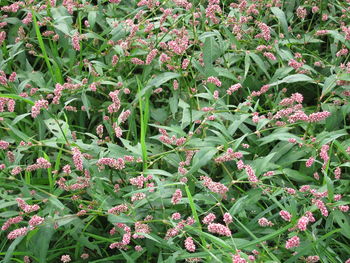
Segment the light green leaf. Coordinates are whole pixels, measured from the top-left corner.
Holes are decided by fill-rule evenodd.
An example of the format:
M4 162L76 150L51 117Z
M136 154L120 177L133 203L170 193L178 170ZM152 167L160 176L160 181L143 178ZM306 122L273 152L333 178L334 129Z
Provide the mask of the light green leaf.
M193 165L189 171L188 170L187 176L188 176L196 171L201 167L207 164L217 152L219 150L216 148L210 147L206 147L197 152L193 158Z
M5 256L4 261L3 259L2 263L8 263L12 261L10 261L14 251L18 244L23 240L24 236L22 236L17 238L11 243L11 244L7 250Z
M322 97L329 93L336 85L336 82L337 78L335 74L334 74L330 76L326 78L326 79L323 85L322 92Z
M258 66L266 75L269 79L270 77L270 76L267 70L267 67L264 62L257 54L253 53L249 53L249 55L254 61Z
M272 13L276 16L280 23L285 34L287 35L289 34L288 29L288 25L285 14L282 10L277 7L271 7L271 9Z
M284 78L282 80L271 83L268 85L273 86L278 85L282 83L287 83L304 82L314 82L314 80L310 77L304 74L293 74L295 75L291 75Z
M214 38L215 37L207 37L205 40L203 50L203 58L204 64L206 69L211 68L213 67L212 63L220 56L220 51L219 47Z

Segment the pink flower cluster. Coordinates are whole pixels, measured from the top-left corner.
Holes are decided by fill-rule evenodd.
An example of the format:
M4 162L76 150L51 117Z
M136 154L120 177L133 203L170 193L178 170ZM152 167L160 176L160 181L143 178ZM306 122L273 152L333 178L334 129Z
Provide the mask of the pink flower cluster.
M209 224L213 222L216 218L216 217L213 213L209 213L208 215L203 218L202 223L205 224Z
M186 237L185 244L185 248L190 252L195 252L196 248L196 247L192 238L193 237L188 237L187 239Z
M338 167L334 170L335 179L339 180L341 176L341 169L342 168Z
M223 217L223 220L227 225L233 222L233 218L232 217L229 213L225 213Z
M19 228L12 231L7 235L7 238L10 240L15 239L21 236L23 236L27 234L28 228L26 227L21 227L23 228Z
M34 119L35 118L40 114L40 110L44 108L44 109L48 109L48 106L49 104L47 100L42 99L37 101L36 101L34 105L34 107L33 105L31 111L31 115Z
M208 231L212 233L221 235L226 236L230 236L232 235L230 229L226 226L219 223L210 223L208 226Z
M73 35L72 39L72 43L73 49L77 50L75 51L80 51L80 41L83 37L77 32Z
M34 164L27 166L26 170L29 171L33 171L39 169L47 169L51 167L51 163L44 158L42 157L41 157L36 160L36 164Z
M306 263L315 263L319 261L320 260L319 256L315 255L316 256L309 256L305 259Z
M328 149L329 151L329 145L326 144L322 146L320 152L320 156L323 161L323 165L322 167L324 170L329 160Z
M9 147L10 143L7 142L3 140L0 140L0 149L5 150Z
M149 176L145 177L142 175L135 177L129 179L130 184L136 186L139 188L143 188L144 184L145 183L153 178L152 175L147 175Z
M112 104L108 106L108 112L111 114L118 111L120 108L120 104L121 106L120 100L118 96L120 91L119 90L115 90L115 91L109 93L109 97L110 96L112 100Z
M265 24L266 23L261 22L257 22L258 26L261 31L262 32L258 34L254 37L257 38L262 38L266 40L264 41L269 41L271 38L270 31L270 27Z
M70 262L71 260L70 256L68 255L62 255L61 258L61 262L66 263Z
M250 165L245 165L245 170L248 176L248 180L253 183L257 183L259 181L257 177L256 176L254 171Z
M222 14L222 11L219 5L218 5L220 1L216 0L209 0L209 4L207 8L206 9L206 17L210 19L214 24L219 24L220 20L217 16L216 18L216 13Z
M7 108L8 112L14 112L15 108L15 100L6 98L0 98L0 112L4 112L5 110L5 105ZM3 78L0 73L0 84L4 84L3 82ZM6 82L6 77L5 79L5 84Z
M181 214L177 212L175 213L173 213L171 217L173 220L177 220L181 219Z
M143 199L146 198L146 194L141 192L133 194L131 198L131 202L135 202Z
M179 146L183 145L186 141L186 138L182 137L178 138L174 135L171 137L170 138L167 132L167 131L161 128L159 130L162 135L158 139L164 143Z
M302 216L298 221L297 226L301 231L305 231L309 222L309 218L306 216Z
M313 123L313 122L317 122L321 121L325 119L331 115L331 113L327 111L322 111L324 112L319 112L313 113L309 115L307 121Z
M0 34L0 44L1 46L4 41L5 41L6 37L6 32L5 31L1 31Z
M328 216L328 211L323 201L322 201L318 199L312 199L312 203L317 206L319 210L320 210L322 215L326 217Z
M171 202L173 205L177 204L181 201L182 197L182 191L179 189L177 189L174 193L172 197Z
M291 249L295 247L298 247L300 244L300 238L297 236L295 236L287 240L285 247L287 249Z
M80 148L74 147L72 149L73 157L73 161L75 166L77 170L82 171L83 171L83 156L79 149Z
M263 227L268 227L266 226L272 227L274 224L270 221L264 217L263 217L258 220L258 224Z
M136 65L142 65L146 63L142 60L138 58L132 58L131 60L131 64L132 63Z
M19 166L14 167L11 171L12 176L13 175L17 175L21 173L22 172L22 168Z
M263 55L269 59L273 61L277 60L276 59L275 55L273 53L269 52L264 52Z
M118 120L119 123L124 123L130 115L131 113L131 111L129 110L127 110L123 112L119 115Z
M315 160L315 158L314 157L310 157L306 162L305 166L306 164L306 167L311 167Z
M176 54L179 55L183 55L187 49L189 45L189 40L185 33L181 37L179 33L176 39L174 40L169 41L167 44L168 44L168 48Z
M10 226L14 224L18 224L19 222L23 221L23 217L21 216L17 216L13 218L9 218L3 225L1 229L3 231L7 230Z
M279 213L279 214L282 218L284 220L288 222L290 222L292 217L290 213L289 212L285 210L281 210Z
M307 10L303 7L299 6L296 11L297 15L300 19L305 19L305 18L307 14Z
M35 204L36 205L28 205L24 200L20 198L16 198L16 200L20 209L21 209L26 213L30 213L36 211L40 209L39 205Z
M242 86L240 83L238 83L233 85L225 92L229 95L230 95L232 94L239 89L243 87Z
M103 136L103 134L104 126L101 124L97 126L96 129L96 133L99 137L100 138L104 137Z
M115 135L117 138L121 138L122 136L122 130L120 126L118 126L115 122L113 125L113 130L114 128Z
M247 263L247 261L243 258L241 257L239 253L235 253L237 254L232 255L232 263Z
M208 77L208 80L207 78L206 83L211 83L217 86L217 87L221 87L222 83L221 82L218 78L211 76L212 77Z
M156 56L158 52L158 51L157 49L153 49L153 51L152 49L148 55L147 54L146 61L146 65L152 64L151 63L152 61Z
M141 239L145 238L145 236L141 234L135 234L138 233L148 234L152 231L151 230L148 224L145 224L140 222L136 222L135 225L135 231L136 233L131 236L135 239L136 239L140 238Z
M124 230L124 235L123 233L122 241L113 243L109 246L112 249L116 248L121 249L126 249L126 246L130 243L131 239L131 228L122 223L117 223L116 226L117 227L123 230Z
M127 211L128 211L128 209L127 205L123 204L116 206L108 210L108 213L114 214L118 214L123 213Z
M34 215L29 221L28 223L30 227L33 227L43 223L44 222L44 218L40 217L41 216Z
M108 166L115 169L120 170L124 169L125 167L125 161L121 158L116 159L112 158L102 158L98 160L96 164L99 168L100 170L104 169L104 166Z
M297 103L301 104L303 101L303 95L299 93L295 93L293 94L292 94L290 98L286 98L282 100L279 104L279 105L286 106L292 105L294 102Z
M233 149L229 148L228 148L225 154L222 155L216 158L215 157L215 162L218 163L227 162L235 159L239 159L243 157L243 154L240 152L234 152Z
M211 191L215 193L217 193L223 196L225 196L227 192L229 189L224 185L218 182L211 181L213 180L207 176L201 176L200 179L203 183L203 185L209 189Z
M271 86L267 84L267 85L262 86L259 91L253 91L251 95L254 97L255 96L259 96L265 93L269 90L270 87Z

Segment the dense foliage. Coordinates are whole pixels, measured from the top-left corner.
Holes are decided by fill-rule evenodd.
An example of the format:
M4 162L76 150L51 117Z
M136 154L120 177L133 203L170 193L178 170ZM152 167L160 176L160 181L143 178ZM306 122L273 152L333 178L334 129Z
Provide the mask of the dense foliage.
M0 259L4 262L242 262L323 262L327 263L350 262L349 172L350 162L350 103L350 0L207 0L108 0L2 0L0 6L0 234Z

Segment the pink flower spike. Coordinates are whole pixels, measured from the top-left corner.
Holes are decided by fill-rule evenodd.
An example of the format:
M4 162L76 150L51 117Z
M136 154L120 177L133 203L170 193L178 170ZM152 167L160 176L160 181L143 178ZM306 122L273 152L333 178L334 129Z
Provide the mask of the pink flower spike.
M27 231L28 231L27 227L21 227L23 228L19 228L12 231L7 235L7 238L10 240L18 238L18 237L26 235Z
M195 252L196 247L192 238L193 237L188 237L187 239L186 237L185 244L185 248L190 252Z
M300 240L298 236L295 236L287 240L285 247L287 249L291 249L295 247L298 247L300 244Z
M279 212L279 214L282 218L284 220L288 222L290 222L292 217L290 213L288 211L284 210L283 210Z
M182 191L179 189L177 189L173 195L171 201L171 202L173 205L177 204L181 201L182 197Z

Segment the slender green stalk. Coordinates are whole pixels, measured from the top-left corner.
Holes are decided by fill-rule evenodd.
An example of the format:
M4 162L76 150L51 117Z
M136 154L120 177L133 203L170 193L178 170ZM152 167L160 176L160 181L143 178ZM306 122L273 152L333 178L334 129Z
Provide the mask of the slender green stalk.
M57 82L56 75L55 75L51 65L50 61L48 57L44 43L42 37L37 21L36 14L33 10L32 12L33 22L35 29L36 34L40 48L43 54L43 56L47 66L52 78Z
M148 122L149 114L149 93L144 94L145 101L143 102L142 96L139 96L139 100L140 120L141 124L140 125L140 140L142 152L143 163L143 167L144 171L147 170L147 163L148 159L147 152L146 138ZM140 81L138 77L137 76L138 91L139 95L141 93L142 87L141 81Z

